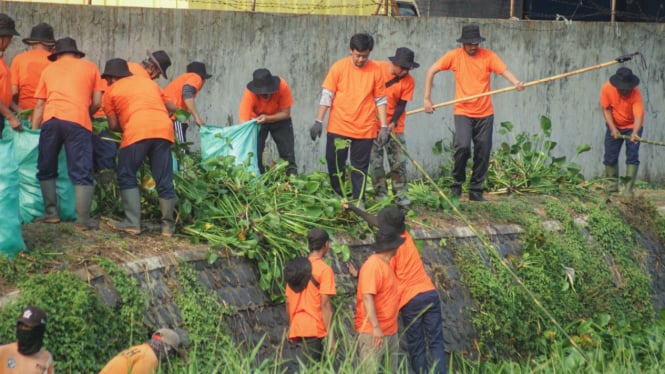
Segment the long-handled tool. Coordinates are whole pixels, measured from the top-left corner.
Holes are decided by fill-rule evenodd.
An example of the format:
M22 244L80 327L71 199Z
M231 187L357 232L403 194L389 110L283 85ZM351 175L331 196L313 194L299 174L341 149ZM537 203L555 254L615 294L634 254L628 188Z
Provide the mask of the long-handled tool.
M665 142L659 141L655 141L642 138L638 138L637 141L641 143L648 144L652 145L665 146ZM630 140L631 138L630 136L624 135L619 135L619 138L626 140Z
M607 67L618 63L622 63L630 60L637 55L641 55L640 52L633 53L621 56L611 61L565 73L560 74L524 83L524 87L529 87L583 73ZM438 108L451 105L462 102L472 100L483 97L516 90L516 86L511 86L474 95L456 99L434 105L433 108ZM405 114L409 115L419 113L424 111L424 108L421 108L409 111Z

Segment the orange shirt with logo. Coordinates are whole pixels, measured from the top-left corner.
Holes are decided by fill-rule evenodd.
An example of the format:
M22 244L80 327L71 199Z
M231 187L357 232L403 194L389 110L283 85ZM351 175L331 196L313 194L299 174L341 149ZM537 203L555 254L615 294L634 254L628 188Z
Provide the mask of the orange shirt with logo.
M318 288L310 281L305 289L299 293L295 293L287 284L285 294L288 302L289 320L290 324L288 338L291 339L302 337L303 338L311 337L322 338L328 335L327 327L324 322L321 307L321 295L336 295L336 287L332 268L319 257L315 258L308 257L312 267L312 276L319 284Z
M399 310L398 282L396 277L388 262L385 261L376 254L372 254L365 262L360 269L357 291L356 304L356 311L354 319L354 327L357 332L371 334L373 329L371 324L367 318L366 312L363 301L363 294L373 294L376 313L380 328L386 336L391 335L396 333L398 329L398 321L397 321Z
M12 98L12 90L11 85L10 70L6 64L3 57L0 55L0 100L5 106L9 108L11 104Z
M158 360L152 348L146 343L131 347L123 351L109 361L100 372L99 374L125 374L129 373L134 374L152 374L157 372L158 366Z
M252 92L248 88L245 89L240 103L239 112L239 119L241 123L243 123L255 118L262 114L271 115L276 113L282 110L290 108L293 104L293 99L290 87L286 81L280 77L280 82L278 90L271 95L268 99L266 99Z
M330 109L327 132L355 139L372 139L377 137L380 124L377 117L378 113L374 99L385 96L385 85L382 69L373 61L367 61L366 65L361 68L356 67L353 63L351 57L346 57L334 63L330 69L322 85L323 88L335 93Z
M169 100L163 93L160 87L152 80L140 77L130 76L117 81L110 86L103 96L103 106L107 116L116 115L123 131L122 141L120 147L123 148L142 140L149 139L165 139L173 144L174 138L174 129L165 105Z
M412 101L415 88L415 80L409 73L396 83L392 84L390 87L386 87L385 92L387 99L387 119L389 123L392 120L397 103L401 100L408 102ZM395 75L391 73L392 62L386 61L377 62L383 71L385 83L395 78ZM397 120L397 122L394 131L396 133L404 133L406 114L405 110ZM380 131L380 123L377 122L378 128Z
M633 129L636 116L644 116L644 110L641 92L636 86L625 98L620 96L617 89L608 82L601 87L600 102L602 108L610 108L617 129Z
M186 73L179 76L169 83L164 90L165 95L172 100L178 108L187 110L189 109L186 105L183 98L182 94L182 90L185 85L189 85L195 88L197 94L201 89L203 85L204 81L198 74L194 73Z
M12 343L0 346L0 374L54 374L54 367L52 355L46 350L42 348L39 352L31 355L23 355L18 352L18 343Z
M419 252L410 234L406 230L402 235L406 240L398 249L395 256L390 261L390 266L394 271L398 282L399 310L416 296L421 293L436 289L425 269Z
M11 84L19 89L18 104L21 109L34 109L36 101L34 95L42 72L51 62L48 58L51 52L41 49L36 49L23 52L15 56L12 61L10 69L11 73Z
M91 116L89 112L93 92L104 90L98 67L90 61L69 56L62 56L45 68L36 89L35 98L46 99L42 123L54 118L79 124L92 132Z
M499 74L503 74L507 68L506 64L492 51L487 49L478 48L476 56L470 56L465 52L463 48L457 48L448 52L435 63L439 70L450 70L454 72L456 88L455 95L455 99L466 97L490 91L490 81L491 73ZM462 115L474 118L480 118L489 116L493 114L493 108L490 96L486 96L477 99L461 102L454 105L454 115Z

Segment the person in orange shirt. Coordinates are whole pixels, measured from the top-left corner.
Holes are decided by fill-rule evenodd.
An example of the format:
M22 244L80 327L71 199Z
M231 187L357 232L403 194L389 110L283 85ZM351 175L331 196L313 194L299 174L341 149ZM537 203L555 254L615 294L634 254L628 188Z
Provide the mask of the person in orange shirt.
M377 372L378 364L387 360L390 367L384 368L386 372L396 372L398 364L399 338L397 334L399 305L398 290L398 281L393 270L390 265L390 261L395 255L397 250L404 241L399 232L386 226L380 228L376 235L375 242L372 247L374 251L363 264L359 272L356 301L356 311L354 319L354 326L359 335L359 345L361 364L363 368L362 372ZM384 353L388 355L384 359Z
M170 58L166 52L162 50L152 52L148 49L147 54L147 58L140 63L128 62L129 71L134 75L137 75L154 80L162 76L166 79L169 79L165 71L171 66L171 62Z
M263 154L267 137L270 134L277 147L280 158L287 161L289 165L286 172L287 175L297 174L297 169L295 158L293 125L289 108L293 105L293 99L289 85L284 79L277 76L273 76L268 69L262 68L253 71L253 80L248 83L241 100L239 111L239 119L241 123L255 118L260 125L257 143L257 149L258 165L260 173L264 173Z
M206 70L206 65L202 62L194 61L187 65L187 72L174 79L164 90L165 94L174 102L177 108L189 111L194 119L196 124L199 126L205 125L205 122L200 115L196 106L196 98L203 86L206 80L212 77ZM176 138L179 142L186 142L186 132L189 125L185 123L174 121L175 134Z
M324 353L324 339L328 337L329 347L332 348L334 339L330 335L333 310L330 298L336 294L336 288L333 269L323 261L330 248L329 235L324 229L314 228L307 233L308 245L310 252L307 258L298 258L287 263L284 270L285 279L294 277L300 281L292 287L287 283L285 292L287 313L289 317L289 341L298 344L297 355L298 361L305 363L308 359L319 363ZM304 265L297 261L305 261ZM311 266L306 266L308 261Z
M54 369L53 357L50 352L43 348L43 340L46 329L46 313L40 308L36 306L28 306L22 310L17 322L16 334L17 342L12 343L0 346L0 374L54 374Z
M628 68L622 67L601 87L600 103L606 124L604 163L606 177L612 180L608 192L619 192L618 163L619 155L624 140L619 137L621 135L630 136L630 141L626 141L626 172L627 184L623 193L628 196L633 196L633 189L640 162L639 155L640 140L644 124L644 108L641 93L638 87L640 79Z
M384 74L384 79L386 83L387 113L390 132L394 133L402 146L406 145L404 131L406 114L405 110L407 102L412 100L415 87L415 81L409 73L410 70L421 66L414 61L415 55L413 51L404 47L396 49L395 56L389 57L390 62L386 61L378 62ZM387 197L386 173L384 169L384 149L390 166L392 190L397 204L406 207L411 203L407 196L408 188L406 174L406 158L399 145L391 138L384 144L373 143L370 161L371 159L372 180L376 199L379 200Z
M315 121L310 130L312 141L321 135L326 114L330 110L327 130L326 149L326 158L331 186L338 195L343 196L342 185L345 179L345 166L349 152L349 146L337 149L336 138L350 142L350 154L352 194L353 198L364 202L364 194L372 145L379 132L383 144L387 140L389 133L386 114L386 105L385 84L381 68L374 62L368 59L374 45L374 40L369 34L361 33L352 36L350 42L350 57L346 57L335 62L330 69L322 85L322 92ZM381 131L377 131L377 120Z
M58 155L63 145L66 149L68 173L75 189L75 206L77 217L74 227L80 230L96 229L99 223L89 216L94 192L93 175L92 124L91 117L98 109L101 104L102 86L99 70L95 64L81 58L86 55L78 50L75 39L67 37L56 41L54 51L48 58L52 63L43 70L35 94L36 102L32 119L32 129L41 129L39 141L38 169L37 178L40 182L45 210L44 215L36 221L47 223L56 223L61 221L57 210L56 182L58 163Z
M490 78L492 73L501 75L519 91L524 90L524 84L511 73L505 64L493 51L478 47L486 39L480 35L478 24L468 24L463 26L462 35L456 42L462 43L462 47L449 51L430 67L426 75L425 84L424 111L432 114L434 110L431 99L433 78L439 71L452 70L455 77L455 99L462 98L490 91ZM483 184L486 179L492 145L493 125L494 118L492 102L488 95L477 99L461 102L454 105L454 121L455 125L454 142L455 149L454 160L452 193L459 197L466 178L466 164L471 155L471 140L474 146L473 165L469 196L470 201L487 201L483 196Z
M113 229L136 235L141 233L140 219L141 209L141 197L136 175L145 158L149 157L152 175L155 179L161 213L161 235L168 237L173 236L174 228L175 190L173 183L173 162L171 154L171 146L174 140L173 127L166 106L169 100L155 82L144 77L132 75L125 60L116 58L107 61L102 75L109 87L102 99L110 130L123 132L118 161L118 183L126 217L123 221L109 224Z
M159 368L160 363L170 360L178 351L180 344L180 338L177 332L171 329L165 328L161 328L154 333L149 341L145 343L131 347L121 352L110 360L102 369L99 374L150 374L157 373Z
M16 101L16 112L34 108L36 101L34 97L36 87L42 72L50 63L48 58L55 43L53 28L48 23L40 23L31 29L30 37L22 39L24 43L31 47L29 50L16 55L12 61L10 69L11 73L12 93Z
M395 206L389 206L382 209L376 217L350 204L346 203L343 208L352 210L371 225L378 228L385 227L400 232L405 241L397 250L396 254L390 261L390 266L394 270L398 283L399 308L403 326L407 327L405 334L407 340L410 364L416 373L429 372L434 368L434 373L447 373L447 368L440 299L432 281L425 269L418 249L406 228L404 214L401 209ZM428 359L428 352L432 360Z
M20 35L16 30L14 20L4 13L0 13L0 139L2 139L2 134L5 124L5 117L8 121L10 127L17 131L22 131L22 126L17 116L13 114L11 110L12 98L12 89L11 84L10 71L6 64L2 55L9 45L13 37Z

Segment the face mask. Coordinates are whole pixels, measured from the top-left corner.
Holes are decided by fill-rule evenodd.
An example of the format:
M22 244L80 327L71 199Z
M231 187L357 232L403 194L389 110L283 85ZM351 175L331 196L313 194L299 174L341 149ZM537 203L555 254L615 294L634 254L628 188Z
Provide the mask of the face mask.
M45 331L45 325L41 325L34 327L30 330L25 330L20 328L21 324L17 324L17 330L16 335L18 343L18 351L23 355L30 355L39 352L43 344L43 338Z
M175 352L170 346L162 342L155 339L150 339L149 344L153 350L157 357L159 361L165 361L169 359L174 356Z

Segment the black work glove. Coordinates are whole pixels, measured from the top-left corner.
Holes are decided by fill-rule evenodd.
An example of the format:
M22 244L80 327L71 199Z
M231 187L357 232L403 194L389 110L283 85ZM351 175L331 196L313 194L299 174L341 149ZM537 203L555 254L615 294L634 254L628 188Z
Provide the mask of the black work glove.
M311 138L313 141L320 136L321 136L322 132L322 122L318 120L315 120L314 123L310 129L310 134Z
M390 128L387 126L383 126L385 127L381 127L381 129L378 135L377 139L377 143L379 146L383 146L388 142L390 134Z

